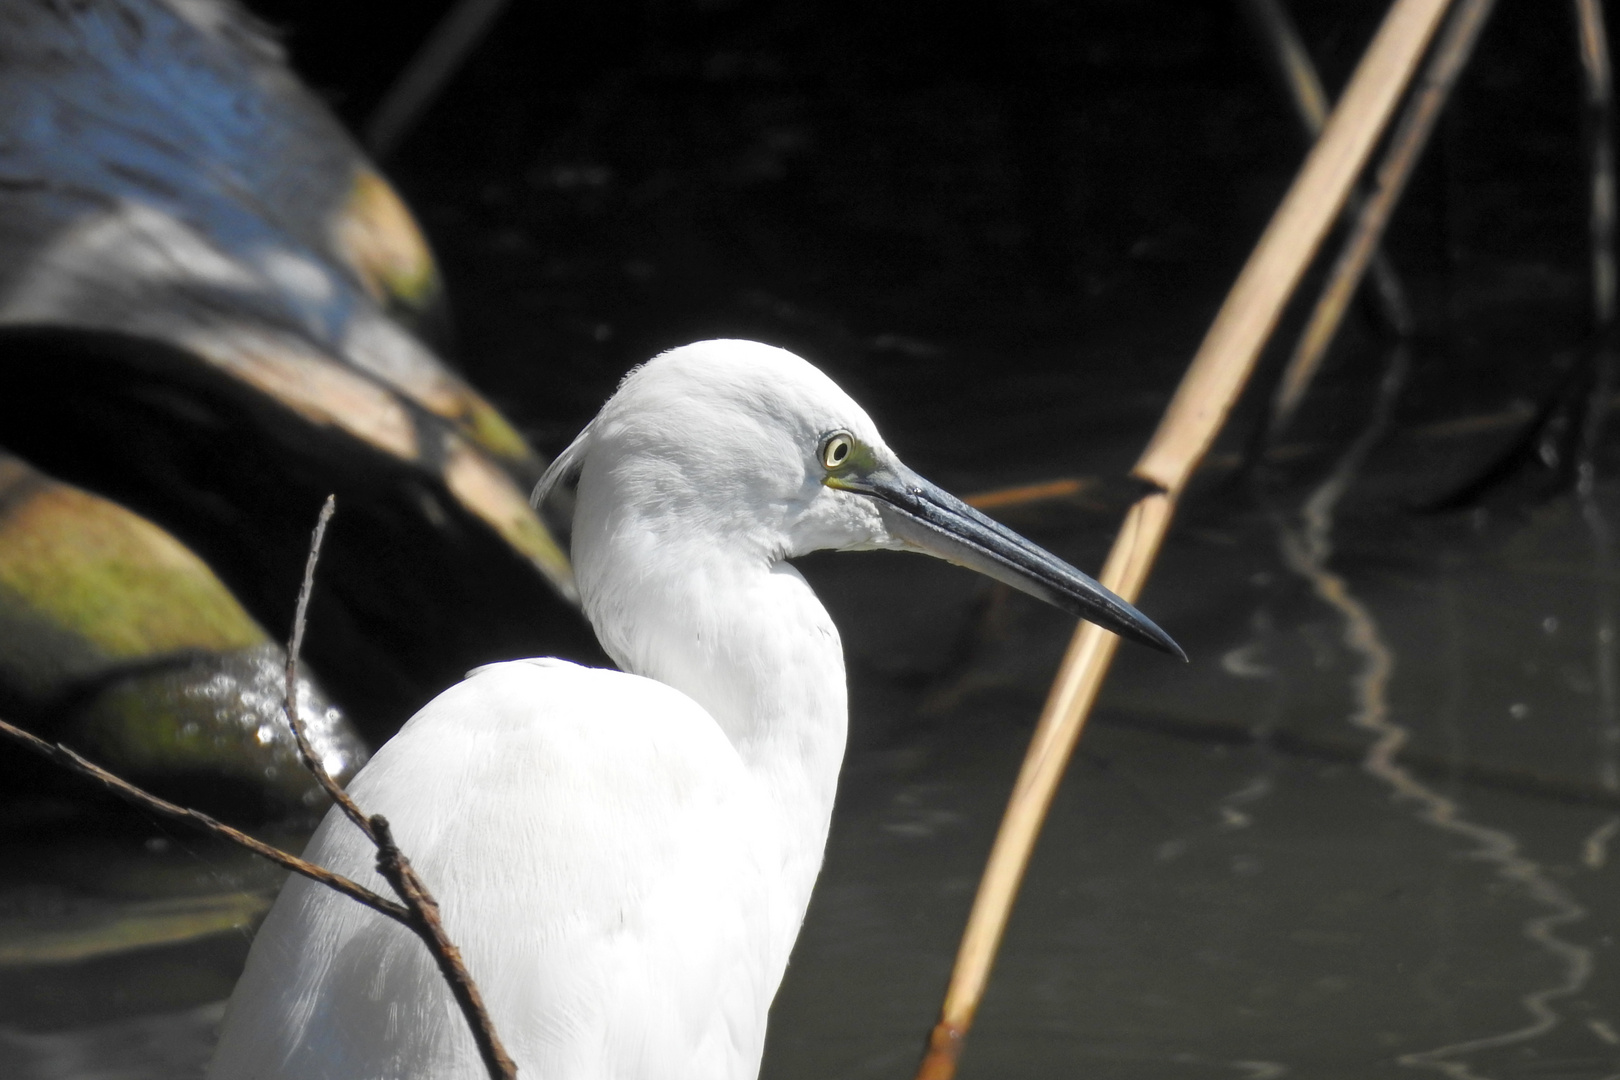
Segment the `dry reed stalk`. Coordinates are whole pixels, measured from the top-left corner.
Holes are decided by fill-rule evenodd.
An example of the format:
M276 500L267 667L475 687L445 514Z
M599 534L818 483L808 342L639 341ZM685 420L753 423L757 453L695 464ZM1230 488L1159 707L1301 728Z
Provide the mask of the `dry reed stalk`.
M392 84L365 123L361 140L368 153L377 161L388 157L487 34L509 0L459 0L435 27Z
M1128 601L1139 597L1186 483L1215 440L1285 306L1347 198L1450 5L1449 0L1395 0L1322 133L1228 295L1132 475L1158 488L1130 508L1100 578ZM1083 623L1073 638L1043 710L978 890L941 1013L916 1076L921 1080L948 1080L953 1076L1041 823L1119 641L1115 635Z
M1418 86L1407 105L1377 171L1373 191L1355 215L1354 223L1282 376L1273 399L1269 427L1272 432L1280 431L1292 418L1321 365L1363 277L1379 249L1379 243L1456 82L1467 63L1496 0L1460 0L1443 31Z
M1615 318L1617 282L1615 243L1616 219L1616 187L1613 124L1613 76L1602 0L1574 0L1584 83L1583 100L1590 172L1590 202L1589 233L1591 246L1594 328L1600 335L1609 329Z
M1319 137L1329 114L1330 102L1313 61L1281 0L1239 0L1239 4L1265 45L1307 137L1313 141ZM1403 284L1385 252L1378 248L1373 255L1370 270L1378 313L1389 331L1399 337L1409 336L1413 329L1413 319ZM1366 197L1360 184L1352 189L1348 202L1352 214L1359 213Z
M1613 122L1613 76L1602 0L1574 0L1583 79L1583 125L1589 165L1589 238L1591 254L1592 302L1591 387L1587 395L1576 456L1577 492L1583 501L1590 521L1600 512L1591 498L1595 477L1595 455L1600 441L1615 376L1615 346L1613 335L1616 313L1616 188ZM1606 668L1614 662L1605 647L1599 662Z
M1239 7L1248 18L1265 45L1308 136L1314 139L1320 135L1331 109L1331 104L1316 68L1292 19L1280 0L1239 0Z
M1097 480L1088 478L1062 478L1055 480L1021 485L982 492L969 496L964 500L977 509L988 510L1078 496L1097 485Z

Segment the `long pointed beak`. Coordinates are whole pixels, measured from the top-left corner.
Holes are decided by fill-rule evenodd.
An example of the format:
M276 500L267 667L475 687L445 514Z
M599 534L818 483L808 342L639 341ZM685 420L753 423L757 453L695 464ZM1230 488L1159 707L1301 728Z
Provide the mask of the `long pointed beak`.
M1186 660L1185 652L1165 631L1099 582L983 514L899 463L871 469L862 475L829 476L826 485L879 499L891 533L909 546L976 571L1131 640Z

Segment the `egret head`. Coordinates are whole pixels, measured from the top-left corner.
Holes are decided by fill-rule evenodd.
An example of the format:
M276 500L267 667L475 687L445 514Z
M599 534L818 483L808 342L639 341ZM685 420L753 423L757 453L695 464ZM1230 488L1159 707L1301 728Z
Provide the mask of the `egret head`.
M784 350L749 341L715 340L672 349L631 372L598 415L553 464L534 492L537 505L558 482L573 474L581 479L574 552L583 590L594 569L579 537L634 532L661 544L722 546L771 562L819 550L900 549L926 553L969 567L1136 641L1179 656L1182 650L1151 621L1091 578L968 506L907 468L887 446L866 412L815 366Z

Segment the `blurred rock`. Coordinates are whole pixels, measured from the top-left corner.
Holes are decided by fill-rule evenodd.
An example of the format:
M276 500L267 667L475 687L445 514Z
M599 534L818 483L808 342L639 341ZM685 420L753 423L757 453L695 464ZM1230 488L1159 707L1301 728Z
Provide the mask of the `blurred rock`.
M117 505L44 476L14 457L0 453L0 704L7 717L44 736L65 742L119 774L183 802L254 817L306 814L324 807L325 799L301 764L282 712L285 656L202 561L162 529ZM305 673L300 674L300 707L316 751L333 775L346 780L367 757L366 747L347 720ZM60 775L57 768L8 745L0 748L0 767L12 798L46 790L99 798L98 788Z
M339 695L379 738L467 667L511 656L590 642L570 608L571 572L562 549L525 497L545 464L501 413L440 360L429 343L446 344L444 296L433 258L409 211L324 106L287 68L279 44L234 3L126 0L66 5L0 0L0 349L7 361L8 391L0 402L0 443L56 476L116 500L167 529L205 560L256 617L279 627L289 617L309 528L321 499L335 491L341 507L308 649Z

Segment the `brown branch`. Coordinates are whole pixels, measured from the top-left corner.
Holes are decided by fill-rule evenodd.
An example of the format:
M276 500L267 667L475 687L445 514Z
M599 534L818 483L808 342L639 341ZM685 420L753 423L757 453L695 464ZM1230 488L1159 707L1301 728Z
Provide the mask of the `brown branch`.
M471 1028L482 1058L493 1080L515 1080L518 1070L498 1037L479 990L465 965L459 950L449 939L443 927L439 906L413 867L395 843L387 818L374 814L369 820L378 851L377 868L418 920L412 927L428 948Z
M153 812L194 825L220 838L240 846L268 860L346 895L390 918L409 926L411 915L405 907L383 897L350 879L274 847L198 811L169 802L134 785L88 760L63 744L50 742L0 719L0 735L80 775L97 782L128 802Z
M480 993L459 952L445 932L438 903L395 842L388 821L381 815L366 816L352 798L331 778L308 741L297 700L297 674L314 576L328 523L335 512L335 496L328 496L321 510L312 537L287 649L285 676L285 709L303 764L346 815L377 848L376 869L405 904L406 917L401 920L428 948L468 1023L491 1080L515 1080L518 1071L495 1030Z

